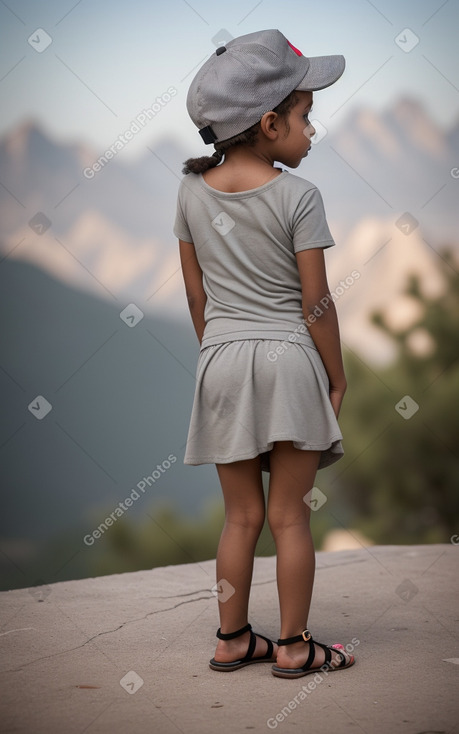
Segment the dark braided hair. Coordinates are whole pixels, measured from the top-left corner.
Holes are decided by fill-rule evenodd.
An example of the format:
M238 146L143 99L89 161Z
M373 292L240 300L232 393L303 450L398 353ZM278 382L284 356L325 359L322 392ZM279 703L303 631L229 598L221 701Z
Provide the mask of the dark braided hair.
M260 123L259 121L246 130L226 140L214 144L215 151L212 156L204 156L196 158L189 158L184 163L183 174L193 173L198 174L216 166L222 161L225 153L230 147L238 145L246 145L250 147L254 146L258 138ZM297 102L298 98L294 90L271 111L277 112L278 116L286 120L287 132L289 131L288 120L288 114L291 109Z

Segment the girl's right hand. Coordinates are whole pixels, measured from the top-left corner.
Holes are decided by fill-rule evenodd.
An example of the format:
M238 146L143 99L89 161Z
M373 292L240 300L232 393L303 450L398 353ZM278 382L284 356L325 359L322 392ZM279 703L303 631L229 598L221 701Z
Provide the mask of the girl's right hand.
M329 392L330 399L336 418L338 418L341 406L347 386L345 383L344 385L339 387L331 386Z

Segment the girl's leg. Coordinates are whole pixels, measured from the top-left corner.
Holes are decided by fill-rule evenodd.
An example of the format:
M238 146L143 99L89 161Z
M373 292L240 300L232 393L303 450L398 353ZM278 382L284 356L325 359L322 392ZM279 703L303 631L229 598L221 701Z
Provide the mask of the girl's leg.
M231 633L245 626L248 620L248 607L253 568L255 547L264 523L265 515L265 502L263 490L260 457L252 459L216 465L223 492L225 507L225 522L218 547L216 563L217 571L217 582L222 588L222 598L231 593L225 601L218 599L221 631L225 633ZM220 662L229 662L238 659L246 654L251 634L247 632L232 640L218 640L215 659ZM253 656L257 657L266 653L268 643L257 637L257 643Z
M310 508L302 498L312 489L320 457L320 452L294 449L292 441L275 442L270 455L270 476L268 506L268 521L276 545L277 559L277 581L280 607L281 627L280 639L299 635L307 626L315 573L315 553L310 530ZM280 667L300 668L308 659L309 647L304 641L286 646L279 646L276 664ZM315 649L316 653L313 668L319 667L325 662L325 652L316 644ZM339 656L332 653L332 661Z

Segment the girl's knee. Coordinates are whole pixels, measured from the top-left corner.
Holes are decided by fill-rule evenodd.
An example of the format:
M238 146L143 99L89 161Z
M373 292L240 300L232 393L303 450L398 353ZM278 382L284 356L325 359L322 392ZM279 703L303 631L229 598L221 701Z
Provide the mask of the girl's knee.
M310 512L308 507L303 503L287 510L285 507L268 507L268 514L267 518L269 527L274 538L283 534L289 528L301 526L305 530L309 530L310 522Z
M261 532L265 519L265 511L264 507L250 509L238 508L226 512L225 519L226 524L238 525L248 531Z

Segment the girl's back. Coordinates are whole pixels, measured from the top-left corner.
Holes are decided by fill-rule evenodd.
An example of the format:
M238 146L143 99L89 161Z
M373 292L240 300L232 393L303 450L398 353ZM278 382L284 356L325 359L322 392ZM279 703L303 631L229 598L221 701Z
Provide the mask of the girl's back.
M175 234L183 242L195 243L195 255L202 272L203 285L207 296L205 319L206 323L201 342L202 349L212 343L241 339L243 332L252 331L251 338L258 337L288 339L293 330L308 336L308 329L304 322L302 306L302 287L296 257L298 252L319 247L324 249L334 245L326 220L321 195L313 183L278 168L275 175L257 172L251 178L252 184L265 180L256 188L248 188L248 178L240 191L222 190L235 187L236 176L225 174L224 164L203 174L190 174L184 178L179 191ZM215 187L207 183L211 173ZM311 338L304 343L313 345Z

